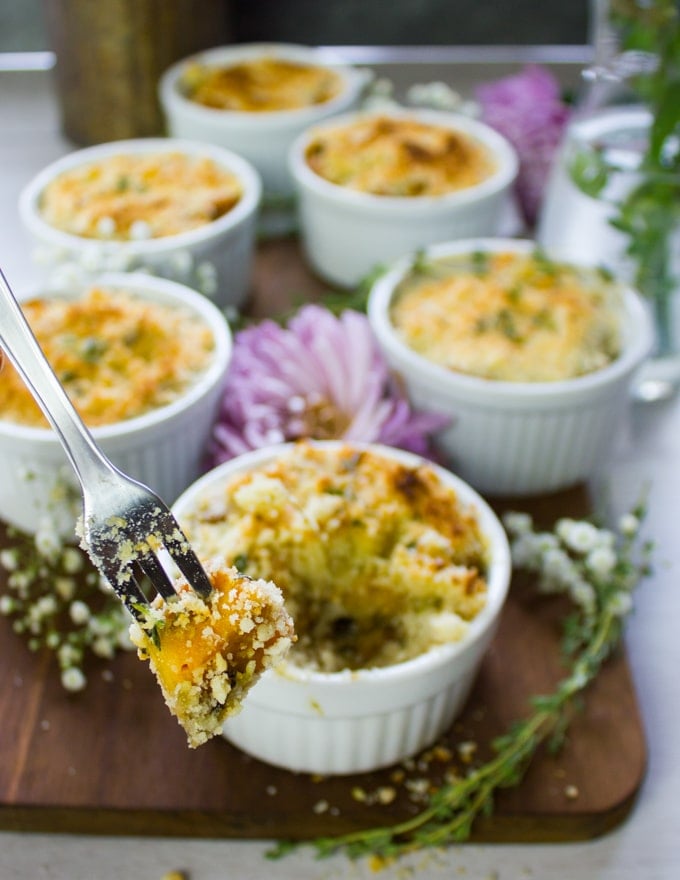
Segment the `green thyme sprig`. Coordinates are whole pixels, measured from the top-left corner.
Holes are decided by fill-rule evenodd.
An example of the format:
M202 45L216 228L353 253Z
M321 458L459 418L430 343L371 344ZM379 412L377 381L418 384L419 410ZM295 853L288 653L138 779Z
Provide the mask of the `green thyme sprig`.
M119 649L132 650L128 635L130 617L111 589L103 584L97 572L92 568L83 552L77 547L65 543L51 530L41 530L34 536L10 529L7 534L13 543L0 551L0 568L5 569L6 589L0 592L0 613L12 620L12 629L26 640L31 651L47 650L54 653L60 669L62 686L69 691L80 691L87 685L85 665L89 655L110 660Z
M355 310L362 313L366 313L369 294L373 286L386 271L388 267L383 264L376 264L351 290L340 292L330 290L325 292L319 302L337 316L347 309Z
M649 573L652 544L639 539L645 508L641 504L620 520L618 533L596 527L590 522L561 518L552 532L536 531L529 515L510 512L504 522L510 535L514 567L536 573L539 592L566 594L574 604L574 613L565 621L563 647L568 671L551 694L535 696L531 701L533 711L492 743L494 755L488 762L470 771L465 777L443 785L430 797L426 807L415 816L397 824L317 839L308 843L322 858L342 851L351 858L368 857L389 860L417 850L448 845L468 839L478 817L491 815L497 790L518 785L538 748L543 745L553 752L559 748L582 695L620 641L625 619L632 608L632 591L641 578ZM282 842L267 855L273 858L281 857L299 844Z

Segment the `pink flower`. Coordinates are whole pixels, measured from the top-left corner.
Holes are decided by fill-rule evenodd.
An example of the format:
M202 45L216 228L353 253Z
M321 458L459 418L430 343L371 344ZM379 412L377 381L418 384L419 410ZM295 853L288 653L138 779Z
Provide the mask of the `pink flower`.
M540 66L529 65L521 72L478 87L476 97L481 106L483 120L502 134L514 145L519 157L520 165L516 188L517 197L526 221L531 225L535 222L556 151L560 144L570 113L568 106L562 100L557 81L549 71Z
M308 305L300 309L285 328L269 320L239 332L235 338L233 355L222 400L209 451L209 463L213 465L254 448L305 437L320 439L342 438L350 441L377 442L400 447L425 455L430 453L429 435L449 422L443 416L414 412L401 386L389 370L378 348L366 317L361 313L347 310L338 318L322 306Z

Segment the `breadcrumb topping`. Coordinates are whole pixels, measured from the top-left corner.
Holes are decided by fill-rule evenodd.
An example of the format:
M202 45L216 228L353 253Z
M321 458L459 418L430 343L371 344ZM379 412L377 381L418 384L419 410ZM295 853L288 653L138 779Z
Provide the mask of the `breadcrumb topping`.
M124 241L171 236L204 226L227 213L242 197L242 185L237 177L208 157L192 156L176 151L160 151L156 153L113 154L98 161L88 162L63 172L46 185L40 196L39 211L45 222L64 232L91 239Z
M295 621L298 638L287 663L328 672L387 665L409 659L439 644L459 640L486 602L487 543L473 510L468 510L428 464L412 467L376 453L347 446L324 448L303 442L260 469L234 476L219 497L207 497L181 523L194 546L202 557L218 556L251 576L276 580Z
M93 287L76 299L54 296L38 298L22 303L24 313L49 362L83 420L91 427L123 421L172 402L188 389L209 366L214 352L214 337L211 329L196 313L184 307L149 301L124 290ZM6 364L0 384L0 418L24 425L47 427L47 421L20 377L10 364Z
M306 149L306 160L311 169L320 176L335 184L374 195L399 197L438 196L477 185L495 173L497 165L489 149L475 138L463 132L411 118L396 118L378 115L365 117L348 124L326 127L317 133Z
M324 66L307 64L286 59L266 57L247 59L235 64L225 65L190 64L182 76L181 87L191 100L210 108L251 113L292 110L324 103L332 99L340 92L342 80L336 72Z
M460 373L501 381L541 382L570 379L599 369L611 362L620 352L620 297L618 287L600 270L583 268L551 260L540 253L505 252L468 253L417 265L398 288L390 314L397 333L409 347L436 364Z

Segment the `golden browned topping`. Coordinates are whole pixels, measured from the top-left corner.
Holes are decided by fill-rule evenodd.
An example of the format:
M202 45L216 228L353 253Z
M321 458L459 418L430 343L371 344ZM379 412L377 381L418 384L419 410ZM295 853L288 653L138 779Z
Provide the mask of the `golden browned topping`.
M220 732L226 718L240 710L246 694L264 671L281 661L289 649L294 637L292 620L284 608L281 592L273 583L251 579L232 569L226 569L217 564L205 565L213 589L209 598L203 601L184 581L180 582L178 598L167 601L157 597L148 613L146 622L131 624L130 634L141 659L148 659L170 710L185 730L191 747L196 747Z
M203 556L222 555L224 561L253 576L275 579L295 620L298 637L289 662L329 672L386 665L413 657L438 644L461 639L469 623L486 603L487 546L474 513L459 503L455 492L442 482L430 465L411 467L371 451L359 451L351 446L329 449L301 443L272 463L231 479L221 497L205 499L183 522L193 544Z
M179 234L204 226L229 212L242 197L242 185L233 173L221 167L210 158L193 156L178 152L117 154L64 171L48 184L41 194L39 207L42 218L56 229L85 238L122 241L165 237Z
M620 299L618 287L601 271L580 268L548 260L541 253L486 252L462 255L416 266L397 291L391 310L392 323L405 343L424 357L451 370L488 379L525 382L542 382L569 379L599 369L617 357L620 349Z
M306 161L315 173L335 184L375 195L390 196L436 196L477 185L495 172L496 164L488 148L468 134L408 117L367 116L349 124L337 125L320 131L312 139L306 150Z
M213 333L200 317L188 309L144 300L125 291L94 287L77 300L54 297L31 300L22 304L23 311L48 360L82 418L91 427L109 424L137 416L174 401L192 385L211 362L214 345ZM43 428L47 423L32 396L15 370L8 364L0 377L0 419Z
M327 67L272 57L261 57L246 60L227 66L215 66L196 64L189 66L182 77L182 86L186 94L191 100L208 107L226 110L252 112L264 112L290 110L324 103L332 99L340 92L342 81L338 74Z

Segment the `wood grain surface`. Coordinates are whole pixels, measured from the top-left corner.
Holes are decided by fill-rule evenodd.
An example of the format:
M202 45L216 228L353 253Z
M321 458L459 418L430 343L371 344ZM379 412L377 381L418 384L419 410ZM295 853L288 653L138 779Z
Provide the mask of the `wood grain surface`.
M247 756L220 739L192 751L187 748L184 733L169 714L149 669L132 654L120 654L113 662L93 661L88 668L89 684L83 693L69 695L61 688L56 662L49 654L32 654L6 618L0 621L0 826L12 830L230 838L307 838L398 821L419 810L407 783L437 785L449 768L466 769L459 752L461 744L477 743L474 761L484 760L490 741L529 711L528 697L550 691L563 674L559 648L564 605L559 600L536 596L529 583L514 579L498 632L464 712L441 741L453 758L416 759L407 765L353 777L319 778L273 768ZM561 841L594 838L622 822L633 804L647 765L645 737L625 651L612 657L586 696L583 710L574 720L567 743L559 755L538 754L519 787L499 793L494 814L475 825L474 841ZM314 299L326 286L306 273L294 241L269 243L260 248L255 284L254 313L261 314L284 310L298 293ZM531 500L505 500L501 507L526 509L546 525L559 515L583 516L591 502L583 486ZM371 794L383 786L395 788L396 798L388 805L371 803ZM351 794L357 785L370 795L367 802L360 802ZM4 572L0 569L0 595L4 590ZM0 525L0 547L7 541Z

